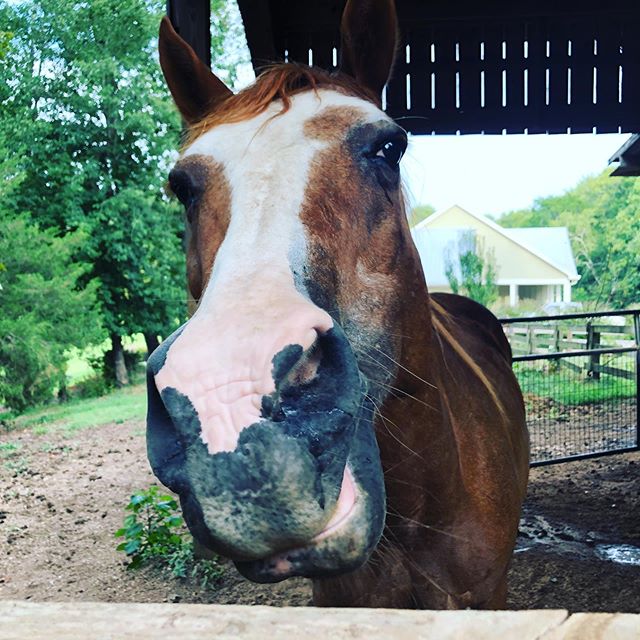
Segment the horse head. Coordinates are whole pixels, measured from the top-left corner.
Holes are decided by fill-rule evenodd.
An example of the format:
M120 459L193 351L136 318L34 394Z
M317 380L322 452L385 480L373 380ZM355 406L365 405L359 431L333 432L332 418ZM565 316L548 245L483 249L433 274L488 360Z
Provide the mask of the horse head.
M302 65L278 64L265 71L250 87L234 95L196 56L164 18L159 43L162 69L177 106L189 126L187 142L169 178L170 188L185 207L188 229L187 265L189 290L198 304L193 317L156 350L148 362L148 454L155 475L180 496L186 523L201 544L233 559L243 575L258 581L277 581L293 575L325 576L352 570L364 562L378 543L385 523L385 489L373 418L397 373L400 331L394 331L408 272L416 274L426 300L426 289L411 242L401 191L399 164L407 144L407 134L380 109L380 96L391 70L396 46L396 21L393 1L349 1L342 19L342 70L335 75Z

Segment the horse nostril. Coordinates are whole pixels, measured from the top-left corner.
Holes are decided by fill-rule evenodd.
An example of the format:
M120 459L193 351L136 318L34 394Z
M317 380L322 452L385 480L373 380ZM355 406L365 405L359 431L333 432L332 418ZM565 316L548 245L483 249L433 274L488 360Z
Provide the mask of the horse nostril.
M307 350L303 352L299 358L293 365L283 380L283 386L301 386L312 382L316 377L322 356L322 350L318 339Z
M316 380L322 357L322 351L319 338L306 350L297 344L287 346L272 359L272 374L276 389L272 394L263 396L261 403L261 416L274 422L285 421L291 410L291 400L298 397Z
M261 416L274 422L282 422L286 417L280 404L278 393L277 392L268 396L263 396L261 404Z

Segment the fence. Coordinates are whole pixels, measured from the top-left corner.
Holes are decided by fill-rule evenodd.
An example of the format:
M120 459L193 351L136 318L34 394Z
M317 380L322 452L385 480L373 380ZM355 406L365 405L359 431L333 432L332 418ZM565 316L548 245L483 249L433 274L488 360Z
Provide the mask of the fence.
M640 449L639 408L640 344L640 311L583 313L538 317L501 319L503 327L512 347L514 369L523 391L531 440L532 466Z
M455 640L460 638L516 640L569 640L579 638L589 638L601 640L636 640L640 615L621 613L570 613L561 609L509 611L449 611L291 607L273 607L254 605L76 602L50 602L12 601L0 601L1 639L6 640L40 640L47 638L74 640L117 638L124 640L149 640L165 636L179 637L183 640L201 640L204 636L221 640L262 640L266 635L272 640L280 640L301 637L307 640L323 640L330 638L360 640L403 640L411 637L420 640Z

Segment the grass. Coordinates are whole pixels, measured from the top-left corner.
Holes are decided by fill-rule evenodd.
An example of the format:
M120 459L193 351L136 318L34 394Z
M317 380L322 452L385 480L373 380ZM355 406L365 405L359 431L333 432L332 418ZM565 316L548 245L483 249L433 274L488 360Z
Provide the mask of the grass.
M583 374L578 374L564 369L548 371L526 367L516 362L514 368L524 395L530 394L542 398L552 398L555 402L567 405L577 405L599 403L610 400L636 397L635 381L603 374L599 380L589 379Z
M10 473L15 476L23 475L29 471L29 458L25 456L20 456L4 462L3 467Z
M6 442L0 442L0 459L4 459L15 456L21 448L22 445L20 443Z
M133 419L143 419L146 411L146 394L145 385L140 384L115 391L99 398L75 399L65 403L52 405L28 410L21 415L10 419L10 429L30 429L41 435L56 430L71 432L113 422L120 423Z
M37 435L43 435L53 431L72 432L113 422L120 423L133 419L143 419L146 411L145 384L134 384L129 387L111 392L96 398L73 398L67 402L58 404L54 403L29 409L19 415L7 411L0 416L0 425L5 424L7 430L21 430L28 429ZM96 376L95 370L91 366L91 361L99 359L109 347L110 342L106 341L100 345L95 345L82 350L72 350L68 353L67 374L67 384L71 388ZM143 351L145 347L144 337L140 334L123 340L124 346L131 351ZM0 442L0 458L7 457L8 451L3 450ZM133 379L140 377L138 372Z

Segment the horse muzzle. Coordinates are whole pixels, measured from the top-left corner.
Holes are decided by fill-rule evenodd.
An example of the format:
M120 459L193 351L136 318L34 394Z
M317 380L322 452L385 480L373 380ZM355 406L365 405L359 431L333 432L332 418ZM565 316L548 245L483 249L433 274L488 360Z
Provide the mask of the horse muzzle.
M314 576L329 575L351 570L363 563L379 540L384 522L384 490L378 452L365 396L366 387L348 341L340 326L336 324L305 350L301 345L289 345L273 357L274 391L261 397L260 417L239 431L234 449L212 451L205 438L199 414L187 395L168 385L158 389L157 377L167 358L167 353L180 334L180 329L153 353L148 364L147 449L152 469L161 482L179 495L186 523L200 544L234 560L243 575L258 582L275 582L294 575Z

